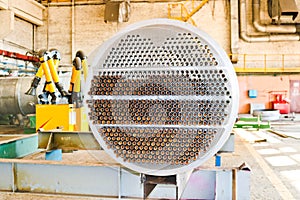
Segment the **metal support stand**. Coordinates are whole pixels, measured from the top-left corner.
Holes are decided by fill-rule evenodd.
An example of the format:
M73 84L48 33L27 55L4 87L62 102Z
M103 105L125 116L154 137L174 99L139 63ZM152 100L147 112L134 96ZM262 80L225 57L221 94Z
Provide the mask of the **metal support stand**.
M192 173L192 171L189 172L175 175L165 176L156 176L144 174L141 174L141 181L143 185L144 189L143 194L143 199L147 199L147 198L157 185L160 184L175 185L176 193L176 200L179 200L184 190L189 178Z
M176 199L178 200L178 188L176 180L176 175L166 176L157 176L142 174L141 180L143 184L144 190L143 195L143 199L146 199L157 185L160 184L167 184L176 185Z

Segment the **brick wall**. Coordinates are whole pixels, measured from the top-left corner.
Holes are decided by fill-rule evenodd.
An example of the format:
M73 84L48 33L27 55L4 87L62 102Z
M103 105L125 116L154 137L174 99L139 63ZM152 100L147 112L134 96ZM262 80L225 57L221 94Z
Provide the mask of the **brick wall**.
M80 49L84 51L88 54L92 52L96 47L100 45L106 40L126 26L139 21L155 18L168 18L168 3L131 3L131 14L129 22L123 23L110 22L106 23L104 21L104 5L76 5L74 11L74 22L73 26L74 32L72 36L72 9L68 6L51 6L46 8L45 15L45 26L38 27L37 48L56 48L61 51L63 58L62 63L67 64L71 62L76 51ZM217 1L214 10L211 4L206 4L199 12L195 14L193 18L199 28L205 31L212 37L229 53L230 41L228 21L229 19L228 12L223 1Z

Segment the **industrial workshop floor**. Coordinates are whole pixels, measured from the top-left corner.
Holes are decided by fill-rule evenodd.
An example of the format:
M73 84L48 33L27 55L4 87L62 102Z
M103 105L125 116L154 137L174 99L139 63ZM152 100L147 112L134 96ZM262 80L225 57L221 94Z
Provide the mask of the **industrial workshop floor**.
M271 122L271 129L259 129L248 128L234 129L235 135L235 153L225 153L221 154L222 167L226 168L239 167L242 163L246 163L252 171L251 176L250 199L256 200L260 199L265 200L265 199L276 200L285 199L289 200L294 199L300 199L300 115L296 115L295 119L289 119L283 118L277 121ZM112 199L110 198L91 197L81 196L51 195L43 194L21 193L0 192L0 200L33 200L37 199L42 200L66 200L73 199L77 200L100 199ZM93 157L89 157L83 152L79 151L73 154L68 154L63 158L70 162L96 162ZM201 167L214 168L215 159L212 158ZM107 162L114 162L112 159ZM34 159L44 159L42 157ZM102 160L108 160L106 158Z

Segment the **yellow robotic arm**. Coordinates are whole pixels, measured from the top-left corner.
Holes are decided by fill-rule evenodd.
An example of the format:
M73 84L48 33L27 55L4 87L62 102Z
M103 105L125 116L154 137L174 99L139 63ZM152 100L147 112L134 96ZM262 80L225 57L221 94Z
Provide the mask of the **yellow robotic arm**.
M24 94L35 96L36 96L36 89L38 86L42 77L43 77L44 73L42 65L40 63L40 65L31 84L31 85L30 89ZM39 53L39 57L40 61L43 60L44 60L43 55L45 51L46 53L46 50L41 50Z
M80 108L81 100L81 71L83 71L84 76L84 80L86 80L88 68L87 65L87 58L83 52L82 51L78 51L77 50L75 59L73 61L72 75L71 77L70 84L68 92L70 93L69 103L72 104L76 103L78 108L79 106Z
M68 91L71 95L74 92L80 92L80 83L78 83L78 81L80 82L80 75L82 67L81 63L81 59L79 57L75 57L74 61L73 59L73 64L72 73L71 77L69 91ZM75 86L76 83L76 88Z
M56 50L54 49L50 51L50 52L46 50L42 50L39 52L40 62L40 66L37 72L36 73L34 80L33 79L30 89L24 94L32 95L36 96L36 89L39 84L40 81L44 74L46 81L43 89L43 93L39 95L42 104L47 104L49 103L48 99L49 93L51 97L51 102L52 104L56 104L55 86L61 94L62 97L66 97L69 96L67 92L63 89L63 87L59 81L59 77L57 73L57 71L61 58L60 53Z
M40 55L40 60L41 64L40 68L42 67L45 77L46 80L45 85L43 91L44 95L45 93L47 98L48 96L49 93L51 97L51 102L52 104L56 104L56 100L55 89L54 85L52 81L51 73L50 69L48 65L48 61L50 58L49 54L51 54L47 51L46 51L41 54L43 55ZM41 97L43 98L44 96L39 95L40 99Z
M79 57L81 59L81 63L84 77L84 80L85 82L88 74L88 70L87 57L83 52L84 51L79 50L78 52L77 50L76 57Z
M59 77L57 73L58 66L61 58L60 55L60 53L56 50L52 50L48 55L49 57L47 61L48 67L49 67L52 79L53 80L56 87L63 97L67 96L68 94L64 89L61 83L60 82Z

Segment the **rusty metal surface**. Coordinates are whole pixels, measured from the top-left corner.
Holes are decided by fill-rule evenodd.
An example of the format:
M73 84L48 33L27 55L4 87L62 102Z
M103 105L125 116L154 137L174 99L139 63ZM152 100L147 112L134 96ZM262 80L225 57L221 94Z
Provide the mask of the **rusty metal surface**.
M62 131L39 131L38 134L39 144L39 148L44 149L50 150L53 149L62 149L63 151L84 150L100 150L101 148L99 144L96 140L92 132Z
M8 125L0 125L0 134L23 134L24 132L24 128L18 126Z
M0 144L1 142L5 142L5 141L19 138L19 136L15 137L17 136L1 136L0 134Z

